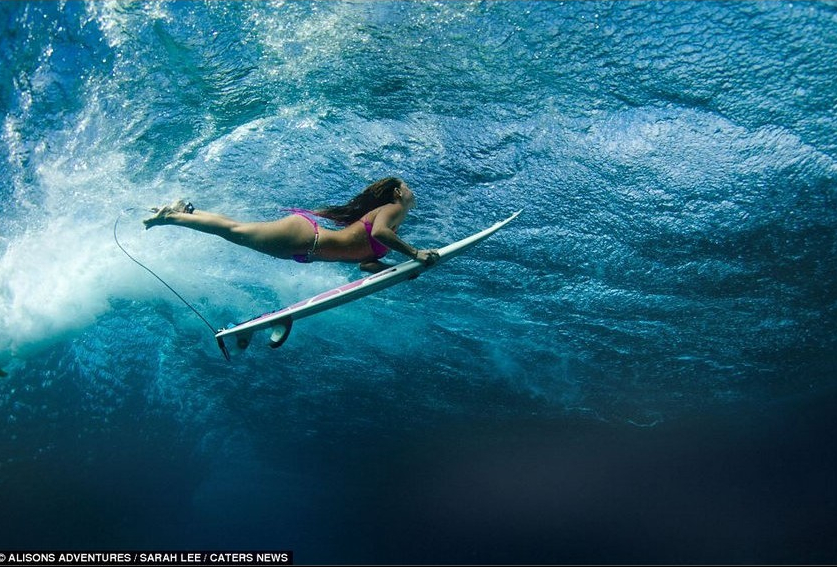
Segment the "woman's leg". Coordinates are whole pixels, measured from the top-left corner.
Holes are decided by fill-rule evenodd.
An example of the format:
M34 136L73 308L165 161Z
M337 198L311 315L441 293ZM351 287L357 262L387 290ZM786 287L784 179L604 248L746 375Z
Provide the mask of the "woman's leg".
M191 213L167 211L143 221L147 229L159 225L176 225L223 237L228 240L235 241L234 232L241 223L223 215L197 210Z
M289 258L307 249L313 240L313 230L305 219L294 216L271 222L240 222L223 215L195 209L192 213L180 212L162 209L153 217L143 221L147 228L165 224L181 226L221 237L233 243L281 258Z

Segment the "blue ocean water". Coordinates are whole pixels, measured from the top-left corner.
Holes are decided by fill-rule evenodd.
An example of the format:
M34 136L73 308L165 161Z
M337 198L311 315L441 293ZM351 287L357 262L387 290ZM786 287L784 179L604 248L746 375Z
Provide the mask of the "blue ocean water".
M0 549L293 549L297 563L832 563L837 561L837 363L837 6L832 2L8 2L0 3L0 367ZM402 229L403 238L422 247L442 246L524 209L518 220L474 250L415 280L296 324L289 341L276 352L258 343L228 364L203 323L113 244L112 227L121 210L120 241L220 326L278 308L361 276L353 265L278 262L211 237L169 227L143 231L139 209L186 196L198 206L248 220L273 219L284 206L312 207L344 201L376 178L402 176L417 193L418 206Z

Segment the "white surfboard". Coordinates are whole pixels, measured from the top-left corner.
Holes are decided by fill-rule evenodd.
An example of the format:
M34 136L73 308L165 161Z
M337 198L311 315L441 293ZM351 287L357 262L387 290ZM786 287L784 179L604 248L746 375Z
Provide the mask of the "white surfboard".
M324 292L280 310L264 314L226 329L219 330L215 336L225 357L229 359L228 340L242 351L248 347L255 332L268 329L272 330L269 343L273 349L282 345L289 335L293 321L304 318L355 300L404 281L420 274L430 268L416 260L410 260L371 275ZM434 267L462 253L481 242L517 217L521 211L517 211L509 217L480 232L439 249L439 259Z

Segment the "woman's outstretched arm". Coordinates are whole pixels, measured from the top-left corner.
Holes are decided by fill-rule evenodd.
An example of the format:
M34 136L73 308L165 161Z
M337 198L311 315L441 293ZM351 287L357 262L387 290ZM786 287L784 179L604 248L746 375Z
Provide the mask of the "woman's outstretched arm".
M433 249L417 249L403 240L395 233L394 228L399 225L406 215L407 211L402 205L396 203L382 207L376 216L374 220L371 232L371 236L391 249L406 255L423 263L428 266L434 265L439 258L438 252Z

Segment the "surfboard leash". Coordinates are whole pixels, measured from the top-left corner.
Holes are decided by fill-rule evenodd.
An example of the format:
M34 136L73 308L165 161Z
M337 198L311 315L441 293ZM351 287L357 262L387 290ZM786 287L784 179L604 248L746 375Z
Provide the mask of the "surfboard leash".
M178 292L151 269L137 259L126 250L119 241L117 231L120 219L124 213L136 209L130 208L122 211L117 218L113 226L113 237L116 244L125 255L135 263L152 275L168 289L182 302L200 318L212 332L214 338L217 330L197 309Z

